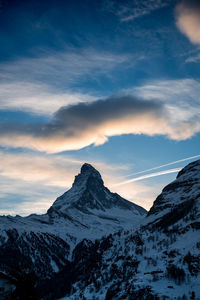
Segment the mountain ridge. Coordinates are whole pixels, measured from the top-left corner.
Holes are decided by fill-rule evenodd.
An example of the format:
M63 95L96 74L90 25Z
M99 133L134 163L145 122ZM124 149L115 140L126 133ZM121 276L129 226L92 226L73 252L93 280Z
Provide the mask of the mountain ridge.
M57 199L46 214L40 215L32 214L26 217L16 216L0 216L0 272L11 278L15 278L18 283L27 271L42 281L47 280L64 269L71 259L73 250L79 242L85 238L92 241L103 236L125 228L129 228L137 225L146 213L144 209L124 199L118 195L109 191L104 185L103 181L100 174L95 168L88 164L83 164L81 171L75 178L72 188L59 197ZM13 260L16 256L17 260Z
M85 163L81 168L80 174L76 175L74 182L71 189L64 193L62 196L58 197L52 206L47 212L51 212L51 208L55 208L62 209L62 213L64 211L63 206L66 206L66 209L75 207L78 209L95 209L104 211L111 208L115 206L125 209L132 209L134 208L142 214L146 214L146 210L135 204L127 200L126 200L116 193L111 193L109 189L104 186L104 183L100 174L94 167L87 163Z
M179 172L176 179L164 188L162 192L154 202L149 214L143 220L140 227L135 230L118 232L101 239L97 243L89 244L81 242L73 251L74 255L76 278L72 284L74 291L71 295L69 293L65 299L74 300L82 295L89 300L94 298L100 300L121 299L138 299L142 300L157 299L178 299L182 300L189 299L200 299L199 280L200 282L200 237L199 233L200 227L200 160L199 160L188 165ZM89 264L96 252L99 256L94 260L93 265ZM86 265L90 268L86 274L81 275Z
M181 170L174 181L167 185L156 199L148 214L143 216L138 223L128 228L120 229L103 236L97 238L97 232L92 236L76 239L73 230L71 236L65 237L66 229L70 223L68 213L73 212L79 222L81 216L85 214L87 219L99 218L97 223L92 224L98 227L105 208L99 207L98 202L101 198L98 191L105 188L99 173L93 173L93 169L86 165L76 179L71 191L76 191L81 198L87 188L82 186L82 179L88 179L92 173L96 178L90 186L93 192L91 200L97 200L97 208L93 209L93 214L88 212L92 211L90 203L86 213L76 208L70 208L67 191L56 203L56 209L49 212L41 220L39 216L28 216L31 223L33 218L38 218L43 222L48 222L42 226L49 228L49 232L33 231L21 233L13 229L8 230L3 234L0 230L0 271L17 279L16 289L12 293L15 299L29 299L27 295L32 296L32 289L38 296L34 299L53 300L61 298L69 300L84 299L95 300L137 299L141 300L170 299L184 300L189 299L200 299L199 285L200 275L200 240L199 236L200 224L200 160L190 164ZM67 202L65 212L59 210L60 201ZM78 230L85 234L89 228L82 230L82 224L76 223ZM14 262L9 258L17 256L18 260ZM86 172L87 176L83 178L79 175ZM23 222L24 218L18 217L18 222ZM63 236L58 235L61 227ZM74 237L73 248L70 241ZM105 211L114 211L113 207ZM95 182L100 182L97 189ZM36 281L31 277L36 275ZM26 263L26 268L23 264L24 259ZM75 197L78 203L80 199ZM29 267L27 275L27 263ZM26 297L22 298L26 291ZM44 245L45 252L42 250ZM128 210L124 210L127 214Z

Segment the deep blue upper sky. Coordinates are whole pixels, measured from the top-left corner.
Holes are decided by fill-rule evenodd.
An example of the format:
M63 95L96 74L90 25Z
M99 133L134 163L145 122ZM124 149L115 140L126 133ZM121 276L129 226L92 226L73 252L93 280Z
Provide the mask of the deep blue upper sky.
M74 176L83 162L87 161L94 164L102 173L108 186L131 200L148 208L161 188L176 176L177 169L185 165L187 161L157 169L149 173L166 170L166 176L158 176L119 186L114 184L138 177L134 173L199 154L200 110L200 75L199 71L200 55L200 1L146 0L135 0L125 1L105 0L97 1L91 0L77 1L2 0L0 6L0 156L3 162L0 171L2 198L0 213L19 213L26 214L34 211L43 212L58 195L71 185Z

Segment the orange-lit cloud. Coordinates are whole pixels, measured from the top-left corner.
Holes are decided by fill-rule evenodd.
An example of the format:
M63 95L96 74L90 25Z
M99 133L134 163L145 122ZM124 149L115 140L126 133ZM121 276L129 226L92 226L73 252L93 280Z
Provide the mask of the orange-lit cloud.
M114 97L87 103L80 103L60 108L54 115L51 121L47 123L2 123L0 129L0 141L2 145L13 147L25 147L53 153L68 150L73 150L80 149L89 145L93 144L97 146L106 142L109 137L124 134L143 134L151 136L156 135L164 135L175 140L183 140L188 138L200 131L200 122L198 117L192 113L187 119L181 119L181 113L178 107L167 106L162 102L151 100L144 100L131 96L123 96L119 97Z
M181 32L187 36L192 43L196 44L200 44L200 2L197 0L183 0L177 5L176 10L176 23Z
M59 157L53 156L49 157L44 155L29 154L19 153L11 154L13 153L6 153L0 150L0 158L1 162L0 171L0 175L8 178L13 179L19 180L27 182L39 183L45 185L51 186L66 187L70 187L73 180L74 173L77 172L79 167L81 163L80 161L71 159L67 157Z

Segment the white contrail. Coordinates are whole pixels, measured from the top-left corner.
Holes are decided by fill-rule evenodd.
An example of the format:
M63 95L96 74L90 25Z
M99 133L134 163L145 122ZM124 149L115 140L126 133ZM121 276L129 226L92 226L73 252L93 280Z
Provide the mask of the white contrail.
M124 177L128 177L144 173L150 171L162 168L163 167L169 166L175 164L189 160L194 159L200 157L200 154L195 156L190 157L175 161L165 164L155 167L153 167L153 168L141 171L127 175Z
M114 185L114 186L118 186L127 184L133 182L145 179L153 177L167 174L171 173L175 173L181 170L183 168L177 168L173 169L170 169L158 172L151 173L146 175L141 176L128 180L124 181Z

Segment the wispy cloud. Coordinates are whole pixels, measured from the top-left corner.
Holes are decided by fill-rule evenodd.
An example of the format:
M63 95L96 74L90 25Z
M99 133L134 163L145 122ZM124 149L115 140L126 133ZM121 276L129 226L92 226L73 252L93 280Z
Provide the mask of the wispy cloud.
M51 115L62 106L66 106L72 104L76 104L82 102L89 102L95 99L93 96L87 94L75 93L69 90L63 92L59 92L55 89L49 86L44 84L31 82L12 81L10 82L4 82L0 83L0 110L22 111L39 115Z
M15 179L4 176L0 176L1 185L0 206L0 215L7 214L15 215L18 214L23 215L27 215L33 213L37 213L41 214L46 212L47 210L59 195L63 193L64 191L63 187L53 186L46 186L38 182L24 181L20 179Z
M41 115L48 115L52 114L62 106L66 106L70 104L76 104L80 102L89 102L96 99L97 96L106 96L95 91L95 97L87 92L83 92L85 84L87 86L88 82L98 82L99 78L103 75L108 78L112 77L111 73L119 67L126 68L130 65L130 55L126 54L116 54L111 52L99 51L92 49L66 49L61 52L45 51L36 57L22 58L0 64L0 110L15 110L28 112ZM137 55L131 58L131 65L142 58ZM81 92L77 86L82 85ZM76 91L74 91L74 84L76 87Z
M130 182L126 184L122 185L115 185L116 183L116 179L114 175L113 177L109 179L107 186L109 187L111 191L116 192L121 196L128 200L141 206L148 210L150 209L153 203L157 196L161 191L163 187L163 184L156 184L155 182L154 186L153 186L147 182L137 181L139 182ZM122 182L124 180L123 175L121 178Z
M176 24L180 31L187 36L190 41L195 44L200 44L200 2L197 0L182 0L177 4L175 12L176 18Z
M166 108L169 113L171 121L178 124L184 122L192 122L194 126L197 130L200 112L200 83L196 80L188 78L189 79L164 80L155 80L138 87L134 87L123 92L136 95L145 99L156 99L160 101L164 104Z
M52 155L50 156L42 154L14 153L5 153L4 151L0 151L0 158L1 162L0 171L0 175L14 180L19 180L27 182L39 183L43 185L62 187L68 187L71 185L73 178L73 174L78 171L80 165L83 161L76 160L66 156L56 156Z
M128 62L130 56L125 54L119 54L91 49L87 49L77 50L73 48L71 49L67 48L61 52L45 51L36 57L28 58L20 58L13 61L1 64L0 79L4 82L20 82L39 82L51 84L56 87L56 86L68 88L73 84L81 81L85 81L89 78L94 80L96 76L109 74L110 71L123 64Z
M1 162L0 171L0 185L1 191L0 200L0 214L9 214L16 215L14 214L26 215L33 213L45 213L56 198L70 188L73 182L75 175L79 173L80 167L84 161L69 156L59 155L48 155L40 153L31 152L27 153L20 152L14 153L10 152L0 151L0 158ZM106 171L109 169L108 165L104 167L103 163L97 163L97 166Z
M0 176L8 178L12 180L20 180L29 183L31 182L41 184L47 186L55 186L63 188L68 188L72 185L75 175L79 172L81 165L86 161L83 159L79 159L69 155L65 155L47 154L35 152L16 152L14 153L10 152L0 151L0 158L1 162L0 171ZM125 165L117 165L105 163L101 161L92 160L86 162L90 163L100 171L105 177L110 174L117 172L125 171L130 168Z
M159 99L164 102L173 102L174 100L178 101L179 99L179 104L188 103L189 105L192 99L192 105L199 104L200 100L199 94L200 90L200 82L194 79L190 78L183 78L185 79L163 80L153 80L146 83L140 86L131 88L125 91L128 94L133 93L141 97L153 99Z
M195 63L200 62L200 53L197 53L199 54L189 56L185 61L187 63ZM198 51L200 50L199 48Z
M120 19L121 22L126 22L134 20L134 19L142 17L142 16L150 14L153 11L169 5L170 1L170 0L163 1L161 0L147 0L121 1L123 2L113 0L108 2L105 3L107 3L106 7L111 11L117 15Z

